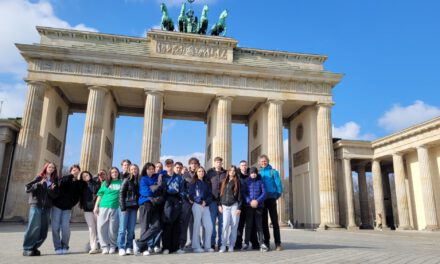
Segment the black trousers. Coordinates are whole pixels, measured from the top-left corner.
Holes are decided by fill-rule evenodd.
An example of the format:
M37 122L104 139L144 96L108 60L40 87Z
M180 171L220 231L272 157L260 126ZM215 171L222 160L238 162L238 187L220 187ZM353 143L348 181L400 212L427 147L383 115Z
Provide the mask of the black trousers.
M183 249L185 246L188 238L188 229L191 221L192 215L192 204L188 201L184 200L182 203L182 209L179 218L180 231L179 240L179 247ZM192 238L192 228L190 228L190 241Z
M163 250L168 249L169 253L173 253L179 249L179 241L181 232L180 231L181 229L179 221L179 216L177 219L172 222L163 222L162 244Z
M239 223L237 231L237 237L234 249L241 249L242 247L243 240L246 220L246 213L249 207L245 206L241 210ZM255 249L259 249L259 244L257 236L256 227L256 225L253 225L253 227L251 231L251 235L250 242L252 243L252 247Z
M256 233L258 240L259 244L261 245L264 243L263 238L262 215L263 213L263 208L259 207L257 208L253 208L249 206L247 206L246 211L246 225L245 240L245 244L249 245L252 233ZM255 225L256 232L252 232L252 230Z
M149 246L153 247L154 240L161 231L160 216L159 210L152 205L150 201L140 206L139 210L140 218L140 226L141 230L140 237L136 242L140 251L141 252L146 251Z
M281 245L280 231L278 219L277 208L277 204L276 199L269 198L271 199L266 199L264 203L263 214L263 224L264 242L269 248L270 244L270 235L268 221L268 215L269 213L270 217L273 227L273 232L275 241L275 245L277 246Z

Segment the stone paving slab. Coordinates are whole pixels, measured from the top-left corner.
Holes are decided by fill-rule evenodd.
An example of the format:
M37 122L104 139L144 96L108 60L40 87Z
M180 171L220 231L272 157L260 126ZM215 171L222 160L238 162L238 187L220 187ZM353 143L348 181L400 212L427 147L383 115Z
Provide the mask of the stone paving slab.
M61 263L65 264L72 263L100 263L104 264L119 263L272 263L385 263L440 263L440 232L390 231L347 231L343 230L337 231L322 231L318 232L303 230L283 229L281 233L284 251L278 252L273 251L264 253L256 251L225 253L203 253L199 254L191 253L180 255L175 254L165 255L155 255L146 257L140 256L129 256L121 257L117 255L89 255L84 253L84 248L88 238L87 226L80 224L72 225L71 244L71 254L59 256L54 254L52 240L50 231L46 241L40 249L43 256L30 258L21 256L23 237L25 226L20 224L0 223L0 263Z

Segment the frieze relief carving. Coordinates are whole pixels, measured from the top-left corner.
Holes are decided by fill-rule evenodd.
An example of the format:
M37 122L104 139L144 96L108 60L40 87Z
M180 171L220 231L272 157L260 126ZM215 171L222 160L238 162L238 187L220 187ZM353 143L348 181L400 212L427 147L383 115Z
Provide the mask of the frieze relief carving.
M146 69L138 67L129 67L83 63L69 62L46 60L36 60L30 64L30 70L36 71L62 73L67 74L86 75L121 78L126 79L155 81L193 85L215 86L248 89L253 89L312 94L331 95L331 84L320 82L288 81L273 79L268 79L252 77L244 77L221 75L216 75L204 73L194 73L177 71Z

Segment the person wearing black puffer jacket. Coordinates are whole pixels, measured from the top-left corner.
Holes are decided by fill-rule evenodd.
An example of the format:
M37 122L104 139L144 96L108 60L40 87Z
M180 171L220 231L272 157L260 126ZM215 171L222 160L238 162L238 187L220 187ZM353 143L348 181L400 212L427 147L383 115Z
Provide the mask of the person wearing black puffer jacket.
M134 254L133 248L133 244L134 234L137 216L139 193L139 167L135 164L129 165L129 173L128 177L124 179L121 188L119 195L119 226L117 242L120 257L121 256Z
M29 199L30 209L28 219L28 225L24 235L23 248L23 256L40 256L40 252L38 249L46 239L48 231L50 218L50 212L52 205L52 201L58 194L57 172L55 163L49 162L45 164L43 169L35 179L25 185L26 193L29 193Z
M99 181L92 178L90 171L84 171L80 173L81 184L80 199L79 204L80 208L84 211L84 215L89 231L90 245L90 249L89 254L94 254L99 253L98 247L97 232L97 216L93 212L96 200L96 195L101 185Z
M81 182L79 180L80 169L79 165L76 164L71 166L70 170L70 174L62 177L59 182L59 195L53 202L54 206L51 212L52 234L53 242L56 254L67 254L69 249L70 231L70 221L72 209L79 201L80 195L80 186Z

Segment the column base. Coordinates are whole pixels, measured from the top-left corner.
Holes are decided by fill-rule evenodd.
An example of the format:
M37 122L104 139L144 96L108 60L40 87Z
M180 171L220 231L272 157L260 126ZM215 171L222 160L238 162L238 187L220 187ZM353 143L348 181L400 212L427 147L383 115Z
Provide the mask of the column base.
M347 227L345 228L349 231L358 230L361 228L357 226L348 226L350 227Z
M440 228L437 226L427 226L422 230L425 231L440 231Z
M323 224L325 225L320 225L317 229L317 231L321 231L334 230L339 230L343 228L339 225L335 224Z
M404 226L396 228L397 231L407 231L412 230L414 229L410 226Z

